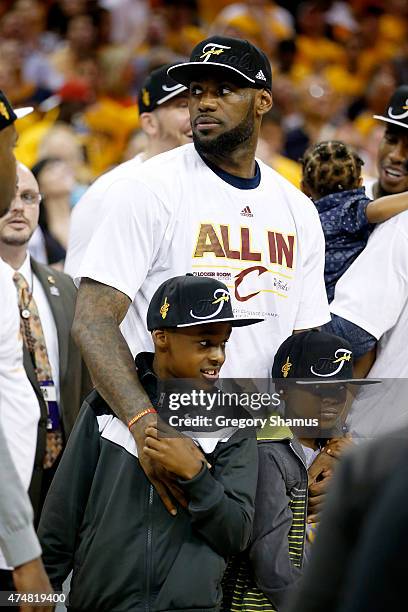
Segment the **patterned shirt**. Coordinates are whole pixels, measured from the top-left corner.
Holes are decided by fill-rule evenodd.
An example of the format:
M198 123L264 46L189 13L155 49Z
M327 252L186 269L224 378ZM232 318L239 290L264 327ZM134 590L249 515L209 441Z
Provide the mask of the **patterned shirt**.
M345 272L365 247L369 237L375 226L369 223L366 214L366 208L371 200L366 197L364 188L360 188L327 195L315 202L320 218L326 242L325 269L325 284L329 302L333 301L336 282Z

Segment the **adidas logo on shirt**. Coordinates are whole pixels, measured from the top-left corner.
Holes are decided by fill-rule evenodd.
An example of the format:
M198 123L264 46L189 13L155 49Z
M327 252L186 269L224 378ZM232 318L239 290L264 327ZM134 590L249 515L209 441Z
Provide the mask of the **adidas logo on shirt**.
M240 215L243 216L248 217L252 217L254 216L251 211L248 205L241 211Z
M255 78L266 81L266 78L262 70L258 70L260 71L257 73Z

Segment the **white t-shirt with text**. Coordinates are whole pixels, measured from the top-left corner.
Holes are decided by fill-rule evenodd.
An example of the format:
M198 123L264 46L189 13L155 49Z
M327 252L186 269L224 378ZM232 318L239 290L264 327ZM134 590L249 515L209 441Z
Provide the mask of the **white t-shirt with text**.
M374 385L363 389L354 405L351 420L352 427L360 434L369 436L387 432L398 427L408 421L408 409L406 405L407 385L404 379L408 378L408 210L379 225L371 235L366 247L338 282L336 286L334 301L330 304L331 312L359 326L374 336L378 341L376 359L368 375L369 378L389 379L378 385Z
M319 326L330 319L323 277L324 257L324 238L317 212L312 202L291 184L269 167L259 161L261 176L259 186L249 189L239 188L222 178L206 165L193 146L189 144L155 157L145 163L130 177L116 181L105 193L104 202L115 202L95 233L80 267L79 277L87 277L118 289L132 300L133 326L125 325L121 329L133 355L141 351L153 349L151 338L146 328L146 312L152 296L161 283L171 277L191 272L200 276L211 276L225 283L230 290L234 312L238 316L264 318L262 323L234 330L227 348L227 359L222 371L224 376L262 378L269 377L276 349L294 330Z
M70 227L68 244L64 268L64 272L68 274L72 277L76 276L82 260L93 234L102 222L113 203L103 197L110 186L120 179L132 176L134 172L144 161L143 152L130 160L118 166L99 177L95 181L87 190L73 209L70 220Z

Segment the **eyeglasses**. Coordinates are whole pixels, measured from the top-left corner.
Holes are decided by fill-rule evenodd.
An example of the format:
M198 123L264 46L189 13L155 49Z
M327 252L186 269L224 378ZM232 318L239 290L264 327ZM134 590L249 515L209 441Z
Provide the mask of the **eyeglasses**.
M26 190L16 194L16 199L19 198L22 203L26 206L35 206L39 205L42 200L42 196L40 193L29 190Z

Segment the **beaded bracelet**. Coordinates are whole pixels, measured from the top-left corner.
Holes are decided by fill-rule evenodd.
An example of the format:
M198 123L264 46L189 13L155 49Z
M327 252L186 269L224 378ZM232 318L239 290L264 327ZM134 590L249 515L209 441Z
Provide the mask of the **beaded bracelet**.
M146 415L152 413L157 413L156 409L155 409L151 407L151 408L146 409L137 414L128 422L128 425L129 431L133 425L140 419Z

